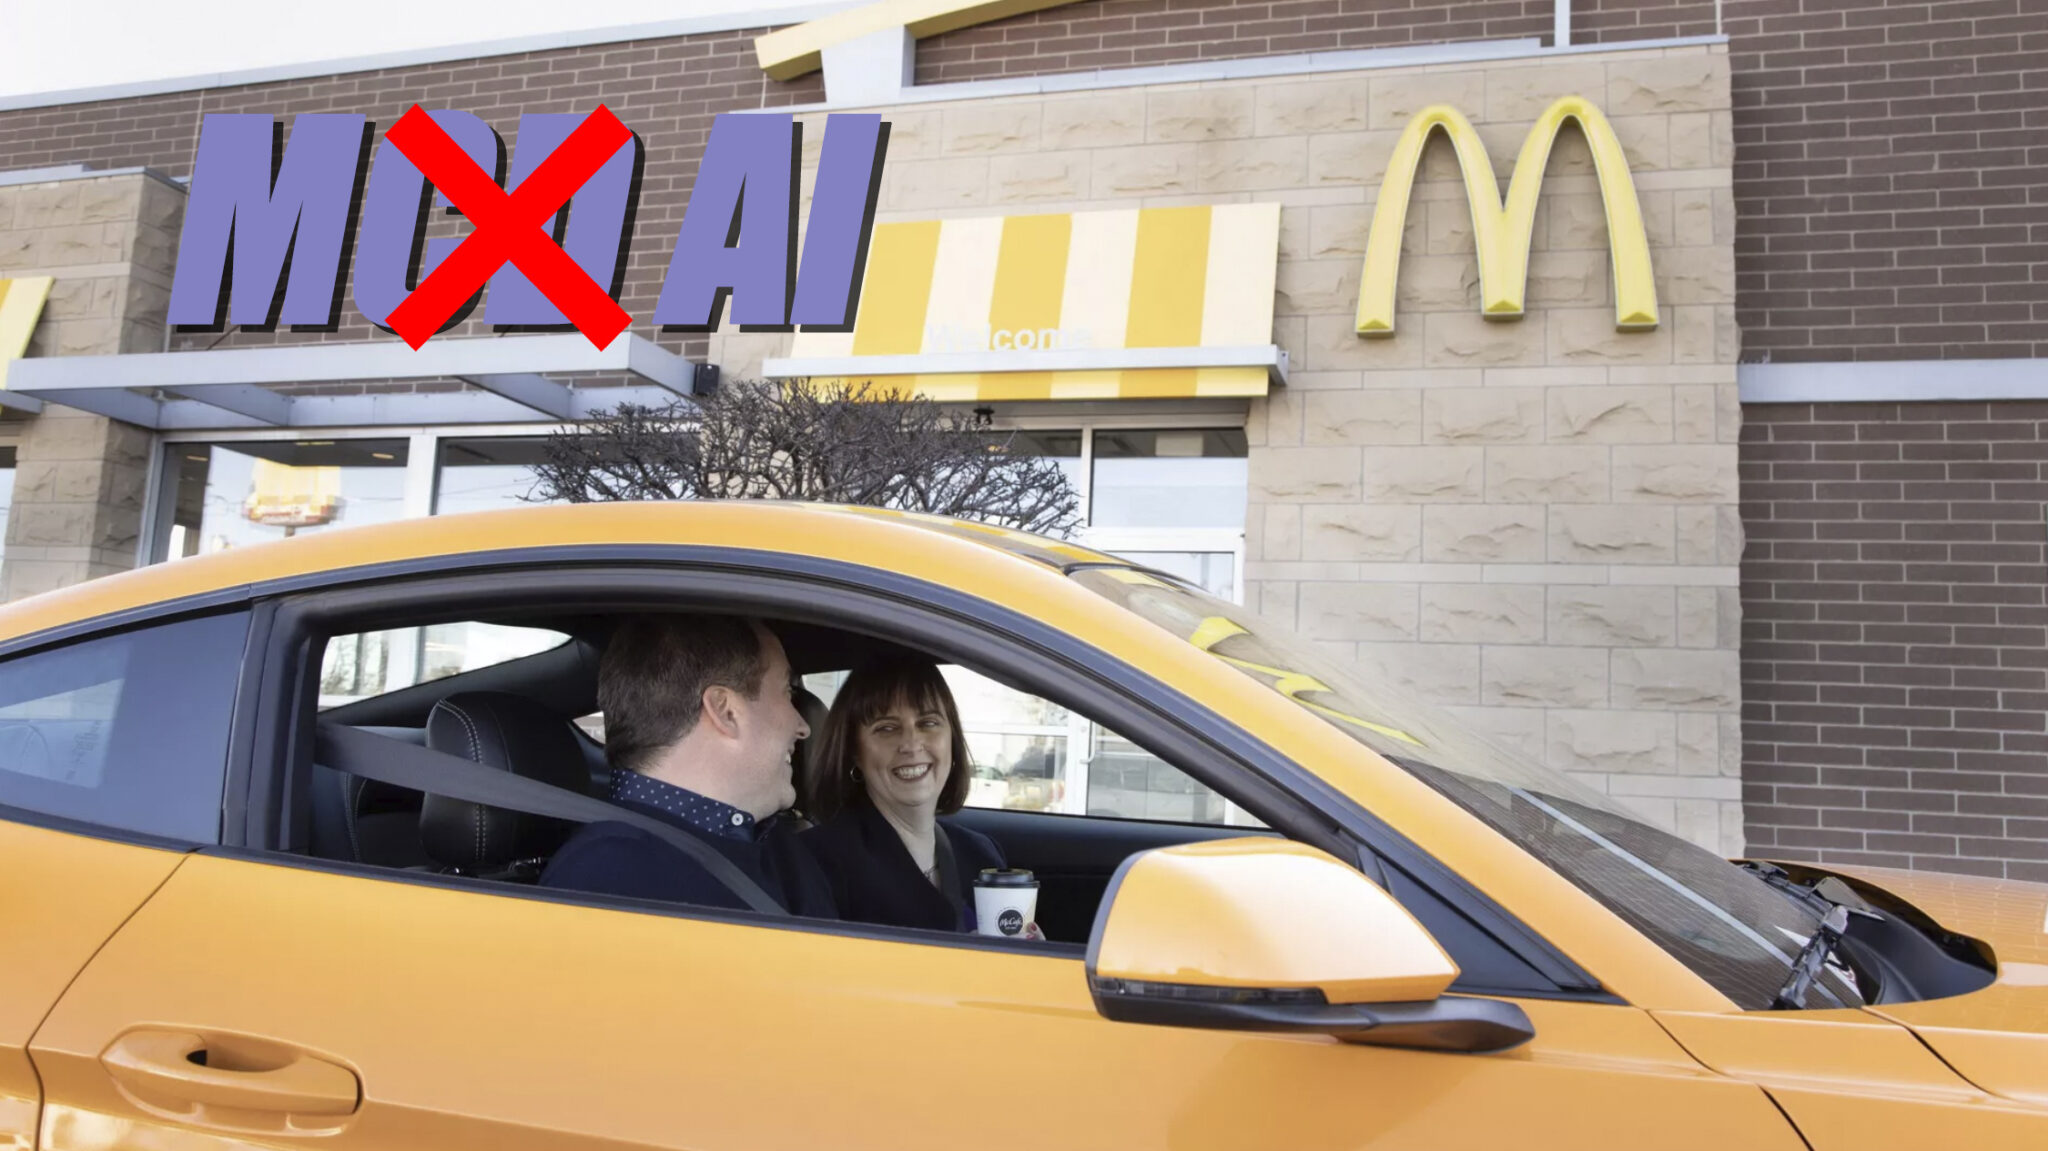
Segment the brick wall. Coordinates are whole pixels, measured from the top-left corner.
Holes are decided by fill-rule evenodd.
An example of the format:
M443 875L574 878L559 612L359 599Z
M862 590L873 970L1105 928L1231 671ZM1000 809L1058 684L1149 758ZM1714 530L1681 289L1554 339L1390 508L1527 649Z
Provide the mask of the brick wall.
M1714 0L1572 0L1572 38L1575 43L1607 43L1620 41L1710 35L1716 33Z
M1539 35L1550 30L1551 0L1512 0L1476 4L1466 0L1283 0L1272 3L1246 3L1241 0L1085 0L927 39L918 48L915 82L922 84L1323 51Z
M1749 850L1770 857L1929 868L2048 881L2048 599L2044 599L2044 501L2048 501L2048 401L1956 404L1753 405L1746 408L1741 450L1742 507L1749 543L1742 570L1745 787Z
M1733 55L1737 153L1739 315L1747 360L1927 359L2048 356L2048 76L2048 10L2033 0L1949 0L1934 4L1879 0L1727 0L1726 17Z
M1554 0L1273 0L1085 0L927 39L917 48L916 83L925 84L1273 55L1538 36L1548 45L1553 26ZM1580 0L1574 7L1574 41L1597 42L1712 33L1713 0Z
M148 166L173 176L189 176L202 113L261 112L287 117L310 112L357 112L386 127L413 104L474 112L497 129L511 154L521 113L587 111L601 100L641 137L646 156L634 238L621 303L636 318L635 331L690 354L705 355L706 336L661 335L649 323L714 113L721 111L822 101L822 78L816 74L787 84L767 79L753 60L756 29L543 52L124 100L0 112L0 171L82 162L98 167ZM353 309L352 283L344 297L339 331L323 334L232 330L226 335L185 333L174 337L175 348L384 338ZM437 213L429 235L456 235L463 222ZM489 335L480 308L454 335Z

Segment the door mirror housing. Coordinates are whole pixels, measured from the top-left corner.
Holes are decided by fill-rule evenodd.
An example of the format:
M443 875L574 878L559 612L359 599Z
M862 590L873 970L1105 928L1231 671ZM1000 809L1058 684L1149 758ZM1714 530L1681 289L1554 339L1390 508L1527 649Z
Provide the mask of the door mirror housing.
M1456 965L1420 924L1385 891L1354 868L1311 846L1268 838L1246 838L1186 844L1139 853L1126 860L1111 879L1091 935L1086 968L1098 1011L1111 1020L1176 1026L1327 1033L1349 1043L1480 1053L1511 1048L1534 1036L1525 1012L1510 1002L1444 994L1459 973Z

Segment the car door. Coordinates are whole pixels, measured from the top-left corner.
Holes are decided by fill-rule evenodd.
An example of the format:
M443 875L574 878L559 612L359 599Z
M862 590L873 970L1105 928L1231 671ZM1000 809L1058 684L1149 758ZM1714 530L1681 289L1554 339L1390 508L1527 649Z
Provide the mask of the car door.
M65 988L98 949L180 863L183 854L59 831L15 821L33 814L0 807L0 970L6 977L0 984L0 1150L27 1151L35 1146L41 1096L40 1082L27 1054L30 1038Z
M205 852L189 860L92 961L39 1032L33 1049L47 1095L46 1151L129 1146L189 1149L270 1146L407 1149L884 1147L1351 1148L1517 1146L1799 1147L1798 1138L1758 1089L1707 1073L1636 1008L1608 1004L1525 1001L1537 1037L1523 1048L1492 1055L1449 1055L1350 1045L1331 1040L1111 1023L1094 1012L1079 954L946 937L907 938L814 923L779 925L388 878ZM168 1036L194 1036L229 1063L195 1068Z
M0 655L0 1149L35 1147L42 1091L28 1051L32 1035L91 957L180 864L189 845L216 839L227 735L247 619L236 613L54 643L18 640Z

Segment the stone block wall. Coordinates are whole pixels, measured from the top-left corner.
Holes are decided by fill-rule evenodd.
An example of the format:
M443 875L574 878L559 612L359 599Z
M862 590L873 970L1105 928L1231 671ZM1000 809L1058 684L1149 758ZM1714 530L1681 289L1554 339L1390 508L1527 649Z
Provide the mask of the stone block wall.
M151 171L0 187L0 277L51 275L56 280L27 352L33 356L161 352L165 349L167 306L186 194L183 188ZM144 430L52 403L21 425L13 498L0 577L0 600L11 600L134 567L139 539L151 438Z
M1483 727L1701 843L1732 852L1742 845L1737 490L1732 148L1726 54L1693 46L1571 58L1224 82L884 109L893 129L880 206L883 219L1199 203L1277 202L1283 205L1275 338L1292 356L1293 382L1251 406L1248 602L1348 659L1382 667ZM1527 317L1495 324L1480 318L1471 225L1453 155L1440 136L1428 149L1409 215L1394 338L1366 341L1352 331L1362 258L1374 203L1395 138L1414 112L1432 102L1456 103L1476 124L1504 181L1534 117L1556 96L1586 94L1604 107L1630 159L1649 233L1663 322L1651 333L1616 333L1604 215L1584 138L1568 128L1551 158L1534 234ZM788 338L728 330L711 338L728 374L749 375Z

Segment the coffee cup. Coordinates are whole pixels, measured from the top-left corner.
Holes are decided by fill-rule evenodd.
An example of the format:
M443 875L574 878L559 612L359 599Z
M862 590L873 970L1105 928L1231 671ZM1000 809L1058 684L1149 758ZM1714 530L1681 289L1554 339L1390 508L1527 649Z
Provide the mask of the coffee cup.
M1027 925L1033 924L1039 884L1033 873L1027 869L987 868L977 874L974 885L977 932L982 935L1014 938L1023 937Z

